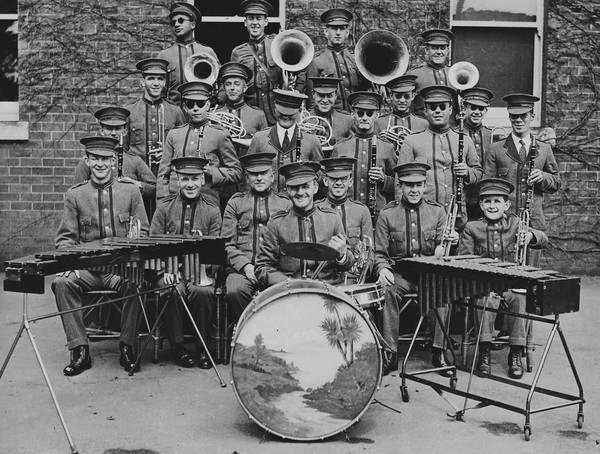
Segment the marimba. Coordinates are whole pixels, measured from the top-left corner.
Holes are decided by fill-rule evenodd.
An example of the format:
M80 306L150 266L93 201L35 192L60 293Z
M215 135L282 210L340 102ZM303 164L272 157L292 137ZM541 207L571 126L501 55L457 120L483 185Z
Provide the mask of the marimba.
M395 269L405 277L418 283L418 289L421 317L402 365L402 383L400 388L404 402L409 400L406 385L407 379L429 385L453 406L456 411L452 416L460 420L465 413L467 398L480 402L474 408L492 405L525 415L524 436L528 441L531 434L530 414L578 404L577 425L580 429L583 425L583 406L585 402L581 383L559 322L559 314L579 311L580 279L563 275L555 271L520 265L477 256L451 256L440 259L433 257L415 257L397 260ZM552 325L550 335L544 346L540 361L531 385L493 375L486 378L529 390L524 408L469 392L474 367L470 369L469 385L466 391L456 389L457 378L456 373L457 366L453 366L453 375L448 386L422 378L422 374L440 370L430 369L408 373L406 366L423 318L430 310L450 303L468 307L485 308L472 305L473 297L484 296L493 291L500 294L509 289L520 289L526 293L527 301L526 308L527 314L517 314L499 310L494 311ZM538 382L553 340L558 333L578 389L578 395L573 395L537 386ZM558 404L535 409L530 408L534 392L564 400ZM445 392L465 397L465 406L461 409L443 396ZM442 324L446 340L451 340ZM554 315L553 321L542 317ZM471 303L465 302L463 298L469 298ZM456 358L451 348L452 356ZM439 322L440 318L435 310Z

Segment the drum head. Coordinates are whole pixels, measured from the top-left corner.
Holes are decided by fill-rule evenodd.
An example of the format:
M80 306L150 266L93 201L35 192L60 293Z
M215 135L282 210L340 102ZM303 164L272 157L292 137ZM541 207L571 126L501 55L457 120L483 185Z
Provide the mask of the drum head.
M290 280L270 288L251 303L242 316L234 339L231 359L233 388L239 401L250 417L266 430L284 438L309 441L321 439L337 434L356 422L367 409L381 383L381 362L380 349L373 326L360 309L343 292L322 282L306 280Z

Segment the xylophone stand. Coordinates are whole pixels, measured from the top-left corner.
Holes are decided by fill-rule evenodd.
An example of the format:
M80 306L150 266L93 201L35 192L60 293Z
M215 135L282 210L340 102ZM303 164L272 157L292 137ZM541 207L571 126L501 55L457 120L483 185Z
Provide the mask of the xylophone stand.
M20 327L0 371L0 380L24 330L26 331L31 343L37 360L42 372L61 423L71 449L71 454L77 454L78 451L72 439L61 410L45 367L35 341L35 337L31 331L30 322L28 315L28 304L27 293L23 293L23 315Z

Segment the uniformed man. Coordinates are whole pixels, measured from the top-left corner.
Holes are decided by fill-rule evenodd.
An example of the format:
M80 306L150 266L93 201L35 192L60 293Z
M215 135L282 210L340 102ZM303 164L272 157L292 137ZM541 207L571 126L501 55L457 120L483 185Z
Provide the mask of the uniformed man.
M357 160L351 157L338 157L321 160L321 164L324 171L323 183L327 188L327 197L314 203L315 205L330 208L338 212L342 220L342 224L350 245L350 249L356 259L355 265L361 262L357 259L365 259L359 256L362 248L357 247L361 241L366 245L370 243L372 250L373 232L372 219L368 208L362 203L348 198L353 184L354 167ZM370 253L365 263L360 264L366 266L366 270L354 268L346 275L345 284L357 284L362 271L368 276L373 261Z
M351 136L353 121L350 115L335 108L335 105L339 94L338 90L342 79L330 77L311 77L312 88L313 106L307 114L324 119L331 128L331 139L326 143L322 143L325 157L330 157L333 145Z
M375 262L373 274L377 276L377 282L387 288L383 310L383 337L393 352L390 359L383 365L385 374L398 368L397 352L399 329L399 309L403 295L411 291L416 291L416 282L409 276L403 276L394 271L396 260L409 257L434 255L436 245L441 243L446 217L445 211L441 205L424 197L428 172L431 168L430 164L419 162L411 162L396 166L393 170L397 175L401 194L398 199L389 203L380 213L375 228ZM447 366L440 349L434 350L434 367L442 367ZM458 244L458 235L454 231L451 241Z
M168 196L159 203L150 228L151 235L197 235L199 231L204 236L218 236L221 228L221 217L219 207L203 197L201 192L208 160L203 157L193 156L186 156L173 159L172 164L177 175L179 193ZM158 288L176 283L190 304L189 309L205 342L209 339L212 320L213 309L215 305L214 285L201 286L189 282L190 276L167 273L159 281ZM176 293L174 293L167 309L167 329L174 361L181 367L192 367L195 362L184 346L183 327L184 310ZM204 370L212 367L205 350L197 338L197 365Z
M87 243L109 237L127 237L130 219L139 219L141 227L141 235L148 236L148 222L139 189L129 181L117 181L112 169L116 164L115 148L118 144L118 140L112 137L92 136L83 138L79 141L85 146L86 154L85 161L90 170L90 179L72 186L66 193L63 213L56 239L56 246L59 250L83 243ZM59 273L52 284L52 289L56 297L56 303L59 311L67 311L80 308L84 305L83 294L92 290L116 290L121 298L135 293L135 287L117 275L85 270L76 270ZM67 337L67 345L71 353L71 362L64 368L63 373L68 376L77 375L91 367L91 360L82 310L61 315L64 329ZM123 303L121 315L120 354L119 362L129 372L136 359L133 346L138 334L138 323L140 311L140 303L138 299L126 299Z
M483 172L482 165L472 140L465 135L463 143L463 161L458 163L459 143L459 134L450 128L449 118L453 115L452 100L455 93L453 88L442 86L430 86L422 89L421 94L426 104L426 115L429 125L427 129L410 135L406 137L400 150L398 162L402 164L417 161L426 162L432 166L432 171L427 174L427 184L425 188L425 198L440 203L447 211L450 207L451 199L456 190L456 177L462 177L465 186L476 184L481 177ZM466 221L465 197L459 211L464 214L456 224L459 231Z
M119 147L116 162L113 173L120 181L134 184L141 192L148 218L152 214L151 209L156 197L156 178L146 163L138 156L131 151L127 144L129 135L127 125L130 114L130 110L120 107L112 106L99 109L94 113L99 125L99 135L112 137L118 140ZM91 169L85 157L80 160L74 172L73 185L91 179ZM119 165L119 154L122 154L122 161ZM121 167L120 177L118 167Z
M338 86L340 96L336 98L335 109L350 111L351 106L348 100L348 96L355 91L367 90L371 84L360 74L357 68L353 52L347 43L350 32L349 27L354 15L349 11L338 7L325 11L320 17L321 21L325 26L324 34L327 40L327 48L315 54L313 60L307 69L307 77L332 77L342 79ZM309 79L307 86L307 93L312 93L312 87ZM313 106L313 100L310 100L309 105Z
M407 73L408 75L417 75L416 84L417 95L413 105L415 114L422 117L426 116L425 108L421 91L424 87L428 87L433 85L444 86L451 86L448 78L450 46L454 36L451 31L443 29L428 29L421 34L425 47L425 64ZM457 112L457 100L454 94L453 103L454 111ZM456 126L456 119L453 115L449 120L452 126Z
M276 193L273 189L274 176L272 166L276 153L257 153L244 156L240 158L245 170L246 179L249 190L245 192L240 192L232 196L227 205L224 212L221 234L226 240L226 250L228 258L228 264L226 282L228 309L232 321L236 321L250 301L254 293L261 288L255 273L256 258L260 246L264 239L264 234L267 224L271 215L280 211L289 210L293 204L286 195Z
M194 34L197 26L201 23L202 19L201 13L196 7L189 3L185 2L176 2L171 5L168 16L176 41L172 46L159 52L157 57L169 61L167 90L166 97L179 105L181 93L179 89L180 85L188 81L184 74L184 69L187 59L193 55L199 53L204 53L211 57L218 64L219 60L216 54L212 48L206 45L196 42Z
M515 191L511 194L509 199L511 204L509 212L519 215L526 206L529 185L532 185L533 193L530 209L530 224L533 228L546 231L546 222L543 211L543 204L544 194L553 194L559 190L561 184L557 163L550 145L535 139L531 131L530 126L534 116L534 104L539 98L529 94L517 93L506 95L503 99L507 104L507 108L512 128L512 132L505 140L496 142L490 147L485 159L485 176L491 178L502 178L512 183L515 187ZM527 263L537 267L541 252L537 250L530 252ZM528 171L530 160L534 158L532 172Z
M129 143L131 152L143 159L155 175L157 174L165 139L169 131L174 127L183 125L187 122L180 107L165 99L162 94L167 82L168 60L156 58L149 58L137 62L136 67L141 73L140 81L144 91L142 96L135 102L125 106L130 112L129 118L130 130L130 139Z
M324 267L318 278L335 286L343 281L343 272L350 270L354 261L354 256L348 249L348 243L340 216L333 210L323 206L315 206L314 197L319 188L317 172L321 169L319 163L307 161L287 164L279 168L279 173L285 177L287 192L293 203L293 208L271 215L256 261L255 275L264 287L268 287L291 278L299 278L305 273L309 277L318 265L318 261L293 258L281 253L281 245L293 242L307 242L327 245L337 251L338 257Z
M277 117L277 123L269 129L257 132L250 143L249 154L260 152L276 152L276 157L273 161L274 175L282 165L298 160L319 162L324 158L319 140L316 136L299 130L298 124L302 102L306 100L307 96L293 91L276 89L274 92ZM281 193L285 188L285 183L282 176L277 179L276 191Z
M492 142L492 129L484 125L483 121L493 96L491 91L482 87L474 87L468 89L462 90L461 95L463 102L465 116L464 121L464 133L468 135L472 140L482 165L485 161L485 156ZM483 216L480 206L476 186L471 185L466 187L465 193L467 214L469 220L479 218ZM454 129L458 132L458 128Z
M392 106L392 112L387 115L379 117L376 122L376 132L394 144L387 132L390 128L401 126L407 129L406 133L417 132L422 130L428 127L428 121L411 113L412 104L416 94L416 82L417 76L413 74L400 76L393 79L386 83L387 94ZM396 152L400 147L396 145Z
M232 50L230 61L242 63L250 68L253 75L246 94L248 103L264 111L269 125L275 125L277 118L273 90L277 88L284 88L284 79L282 69L276 65L271 54L271 45L275 35L265 35L265 28L268 23L268 17L272 10L271 4L265 0L246 0L241 3L241 9L245 17L244 25L248 32L249 38L248 42L241 44ZM304 92L306 74L303 70L297 76L295 91Z
M368 206L374 219L383 208L394 196L394 179L392 170L396 164L397 160L393 145L385 140L378 139L374 132L374 126L380 111L383 96L375 92L354 92L347 98L352 108L353 130L350 138L335 145L331 157L352 157L358 160L354 173L354 184L351 198Z
M171 160L178 157L189 156L201 156L208 159L209 163L204 176L206 183L202 188L203 197L219 207L219 190L224 187L237 184L242 176L242 169L230 136L227 130L211 125L207 116L210 105L209 98L213 88L205 82L187 82L180 87L184 112L189 119L189 124L172 129L167 136L157 178L157 199L161 199L172 193L178 193L176 181L171 171Z

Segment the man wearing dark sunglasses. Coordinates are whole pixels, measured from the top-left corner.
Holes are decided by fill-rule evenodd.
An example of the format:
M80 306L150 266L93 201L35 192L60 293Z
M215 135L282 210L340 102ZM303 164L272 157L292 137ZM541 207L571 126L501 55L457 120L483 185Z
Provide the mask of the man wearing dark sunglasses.
M157 57L169 61L169 68L168 81L166 91L166 96L172 101L178 104L180 100L179 86L187 81L184 76L183 69L188 58L193 55L200 52L207 53L218 62L218 57L212 48L203 44L196 42L194 33L197 25L201 23L202 17L201 13L197 8L191 4L186 2L176 2L171 5L169 15L170 24L172 28L176 41L172 46L159 52Z
M529 94L518 93L506 95L503 99L507 104L507 108L513 132L506 139L493 143L485 158L484 171L486 178L501 178L507 180L515 186L515 190L509 195L510 207L507 213L514 213L518 215L525 206L527 198L528 185L533 185L533 199L530 208L530 226L541 231L546 231L546 222L543 211L543 204L544 194L552 194L558 191L561 185L557 162L549 144L536 140L531 130L531 123L534 117L534 104L539 98ZM527 263L536 267L541 254L540 250L529 250L527 256ZM535 160L533 170L529 174L528 169L531 158Z
M493 97L493 93L488 89L481 87L475 87L463 90L461 94L463 101L465 117L464 120L464 132L472 139L481 162L483 165L485 156L492 142L492 130L483 124L483 120ZM483 217L483 213L480 207L478 194L475 186L467 186L466 191L466 207L469 220L476 219ZM459 128L454 128L457 133Z
M161 199L171 194L178 194L177 182L171 164L172 159L185 156L200 156L208 160L208 164L205 174L205 184L202 188L202 194L207 201L219 207L219 192L221 188L237 184L242 176L242 168L228 131L210 124L208 117L212 87L204 82L187 82L179 87L184 111L189 120L188 124L172 129L167 136L157 176L157 199Z
M358 160L354 173L354 184L352 194L352 198L366 205L375 212L373 214L375 218L386 204L394 198L394 180L392 170L395 166L397 160L394 147L391 143L385 140L378 139L374 133L375 129L375 122L379 116L382 101L382 97L379 93L371 92L354 92L348 96L348 101L352 108L353 130L350 138L335 145L331 157L352 157ZM373 184L375 188L375 200L370 200ZM371 165L374 151L376 166Z

